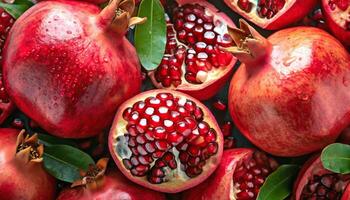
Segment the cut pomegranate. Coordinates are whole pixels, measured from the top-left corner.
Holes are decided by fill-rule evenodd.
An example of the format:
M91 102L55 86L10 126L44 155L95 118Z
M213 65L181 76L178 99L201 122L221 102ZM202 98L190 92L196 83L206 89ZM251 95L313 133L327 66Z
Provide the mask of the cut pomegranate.
M172 91L171 93L167 90L153 90L137 95L126 102L119 108L110 132L109 141L109 146L110 152L120 170L131 180L139 184L148 188L163 192L174 193L182 191L198 184L208 177L215 169L220 161L223 149L223 137L219 127L215 119L207 108L197 100L183 93Z
M265 153L245 148L238 148L224 151L222 160L219 166L212 176L201 184L184 192L183 199L186 200L200 200L204 199L209 200L214 200L218 199L223 200L255 200L263 183L264 183L267 176L276 169L278 165L276 161L268 157Z
M325 16L326 22L327 25L332 33L345 45L349 47L350 47L350 1L348 0L322 0L322 8Z
M350 174L345 175L337 174L323 168L321 160L319 155L315 156L305 163L304 166L300 172L294 187L294 200L320 199L341 200L348 200L350 196L350 189L349 185L350 181Z
M235 27L232 21L225 15L221 13L213 6L207 2L202 0L190 1L178 1L175 7L170 6L169 12L170 18L167 18L167 41L165 54L159 66L156 70L148 72L156 88L170 88L187 93L200 100L208 99L214 95L226 82L232 73L236 59L230 54L221 50L220 47L226 47L232 45L232 40L227 33L227 27Z
M317 0L257 0L259 1L251 0L224 0L227 5L233 10L248 20L265 29L274 30L282 28L296 22L300 20L307 15L310 10L317 4Z

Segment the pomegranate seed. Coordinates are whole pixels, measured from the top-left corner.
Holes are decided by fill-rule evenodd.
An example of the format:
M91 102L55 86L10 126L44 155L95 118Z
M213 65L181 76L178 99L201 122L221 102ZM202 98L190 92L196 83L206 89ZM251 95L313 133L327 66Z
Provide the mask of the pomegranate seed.
M227 106L222 101L218 100L213 103L213 107L220 111L225 111Z

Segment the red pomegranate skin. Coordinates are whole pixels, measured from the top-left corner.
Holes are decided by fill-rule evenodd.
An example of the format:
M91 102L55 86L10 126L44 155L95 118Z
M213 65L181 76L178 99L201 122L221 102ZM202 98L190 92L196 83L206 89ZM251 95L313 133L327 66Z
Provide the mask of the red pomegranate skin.
M29 163L25 164L20 162L14 159L16 154L16 144L17 136L20 130L12 129L0 129L0 133L1 137L0 144L0 199L9 200L17 200L21 199L26 200L49 200L55 198L56 184L55 179L46 172L43 168L41 163Z
M3 65L6 89L18 108L35 121L48 132L54 135L67 138L83 138L98 134L112 122L113 116L119 104L128 98L139 92L141 85L141 72L136 52L134 48L122 34L115 32L112 25L108 24L106 16L99 15L101 11L99 7L86 3L74 1L43 1L32 7L17 20L11 31L7 40L3 57L4 61Z
M88 189L84 187L69 188L62 191L58 196L57 200L78 200L97 199L120 200L151 200L149 199L156 200L165 200L165 195L161 193L151 190L144 188L133 183L127 179L119 172L112 172L105 175L104 180L101 187L94 189Z
M340 42L327 33L320 29L308 27L296 27L282 30L273 34L267 39L271 44L271 51L263 59L241 65L232 79L229 92L229 109L234 122L244 135L254 144L265 151L278 156L300 156L318 150L334 141L340 133L350 122L350 62L349 55Z

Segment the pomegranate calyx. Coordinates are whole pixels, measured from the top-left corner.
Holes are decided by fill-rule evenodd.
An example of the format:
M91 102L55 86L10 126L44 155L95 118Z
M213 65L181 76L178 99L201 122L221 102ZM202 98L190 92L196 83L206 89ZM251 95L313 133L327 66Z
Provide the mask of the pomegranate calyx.
M98 188L102 185L103 185L105 171L106 171L107 166L109 158L102 158L95 164L97 165L90 164L88 170L86 171L80 171L80 174L82 178L72 183L71 187L74 188L72 187L84 186L89 189L94 189Z
M242 62L246 64L251 63L255 63L265 59L270 54L272 46L268 40L261 35L243 19L239 19L239 24L240 24L239 28L232 28L228 27L228 32L235 44L235 46L228 47L223 49L230 52Z
M39 144L38 141L38 135L36 134L30 136L27 134L24 138L25 130L21 130L17 138L16 147L16 155L15 157L17 161L21 162L26 164L30 162L33 163L41 163L43 160L42 155L43 157L44 148L43 144Z
M102 10L99 16L101 25L106 27L110 27L117 32L121 34L125 34L125 33L129 27L138 24L144 23L146 20L146 18L135 17L131 17L134 12L135 8L135 1L133 0L110 0L109 4Z

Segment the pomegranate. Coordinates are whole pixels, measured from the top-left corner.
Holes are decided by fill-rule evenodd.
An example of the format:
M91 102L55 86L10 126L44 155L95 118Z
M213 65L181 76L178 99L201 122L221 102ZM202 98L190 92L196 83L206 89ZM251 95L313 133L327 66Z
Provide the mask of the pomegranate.
M139 63L134 47L130 44L124 36L129 25L142 22L143 19L129 17L134 9L134 0L113 0L102 11L95 5L82 2L63 1L46 1L40 2L29 9L16 21L10 32L4 49L3 60L3 67L5 86L10 96L18 107L22 111L47 131L54 135L67 138L83 138L98 134L112 122L114 113L121 102L139 92L141 85L141 75Z
M278 165L276 161L268 157L265 153L246 148L238 148L224 151L222 160L216 171L205 181L201 184L193 188L188 190L183 193L183 200L200 200L204 199L209 200L214 200L218 199L223 200L255 200L263 183L264 183L267 176L276 169Z
M227 27L235 27L234 23L224 14L220 12L212 5L206 1L202 0L177 0L174 5L168 5L170 18L167 18L167 41L165 54L158 68L148 73L153 83L157 88L167 88L181 91L201 100L208 99L216 94L232 75L234 65L237 59L233 57L230 53L220 50L220 47L227 47L232 45L232 41L227 32Z
M252 22L262 28L270 30L275 30L280 29L298 21L302 19L316 6L317 0L261 0L257 1L253 0L224 0L225 3L234 11L248 20Z
M94 166L90 166L88 171L82 174L82 180L79 180L72 184L72 188L67 188L62 191L58 196L57 200L76 200L99 199L108 199L125 200L123 199L138 200L148 199L157 200L165 200L165 195L151 190L146 189L133 183L126 178L119 172L109 172L105 175L108 159L102 159Z
M350 46L350 1L348 0L322 0L322 7L325 17L327 26L328 26L333 35L335 35L343 44L348 46L349 48Z
M314 156L308 161L304 165L299 174L294 186L294 195L293 199L297 200L314 199L319 199L342 200L348 200L350 197L350 187L348 186L350 181L350 174L343 175L332 172L323 168L321 160L319 154L318 156Z
M37 135L29 136L24 136L24 131L19 132L17 129L0 129L0 133L1 137L0 144L0 199L13 200L23 199L28 200L47 200L54 199L55 195L55 187L56 189L55 179L48 174L42 167L43 144L39 145L37 142Z
M350 57L344 47L333 37L321 29L310 27L297 27L285 29L277 32L265 39L245 22L240 20L241 28L229 30L237 45L227 49L240 59L242 63L232 79L229 91L229 110L235 124L243 134L254 144L265 151L278 156L300 156L318 150L335 141L341 132L350 123Z
M219 127L213 116L207 108L199 101L183 93L169 90L160 90L153 90L142 93L130 99L121 105L117 113L109 135L109 150L115 162L124 175L134 182L151 189L163 192L174 193L182 191L198 184L208 177L215 169L218 165L221 159L223 148L223 137Z

